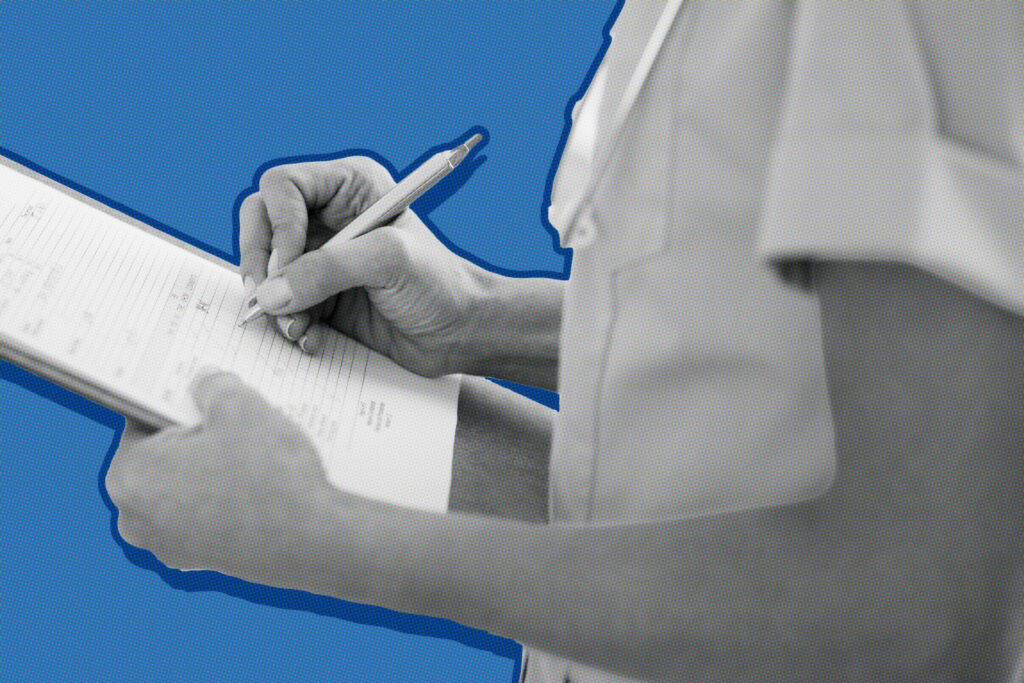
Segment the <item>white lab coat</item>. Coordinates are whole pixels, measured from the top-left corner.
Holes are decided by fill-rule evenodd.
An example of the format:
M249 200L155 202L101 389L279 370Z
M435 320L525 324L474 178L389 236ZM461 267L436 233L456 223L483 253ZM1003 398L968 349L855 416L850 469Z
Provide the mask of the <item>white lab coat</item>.
M622 143L577 222L559 225L561 211L581 185L587 159L599 156L612 115L661 9L662 2L628 2L621 12L599 77L580 110L553 193L552 218L574 255L563 320L559 388L561 404L551 456L550 509L552 522L671 518L794 500L820 492L830 481L834 460L816 305L811 296L783 284L766 262L808 258L884 258L918 265L1018 313L1024 312L1024 221L1022 207L1024 12L1020 3L901 1L689 0L678 14L622 132ZM526 681L623 680L543 653L531 652Z

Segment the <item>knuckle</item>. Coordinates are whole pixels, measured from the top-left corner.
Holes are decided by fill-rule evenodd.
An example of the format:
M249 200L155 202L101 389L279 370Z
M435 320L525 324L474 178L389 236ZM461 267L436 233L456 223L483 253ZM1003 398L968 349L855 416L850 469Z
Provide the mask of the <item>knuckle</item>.
M117 524L118 534L127 542L134 545L134 534L132 529L128 523L125 515L122 513L118 515Z
M368 180L373 184L384 189L389 188L396 183L390 172L381 164L377 161L369 157L360 155L356 155L343 158L342 161L357 174Z
M407 262L410 248L408 237L402 232L392 227L385 227L378 229L381 251L381 256L384 263L390 265L400 265Z
M104 480L104 484L109 497L116 505L120 505L123 501L125 497L125 490L121 470L121 466L112 461Z
M274 189L284 183L289 181L291 174L291 165L287 164L275 166L266 169L261 175L258 184L262 194L268 188Z
M366 168L366 169L378 167L380 164L368 156L362 155L349 155L341 160L356 168Z
M365 173L375 173L379 169L383 168L378 162L369 157L362 155L354 155L342 158L344 163L353 169Z
M243 199L239 207L240 216L248 216L255 212L258 208L260 197L259 192L252 192Z
M108 469L105 479L108 494L113 502L119 506L126 504L137 499L139 491L143 489L144 469L143 459L145 455L138 444L134 444L115 456Z
M139 516L121 511L118 516L117 525L119 535L128 543L135 546L141 546L147 536L147 526L144 524Z
M355 159L359 157L341 157L324 163L322 167L322 171L325 175L329 175L342 180L349 183L356 175L361 173L359 164L350 162Z

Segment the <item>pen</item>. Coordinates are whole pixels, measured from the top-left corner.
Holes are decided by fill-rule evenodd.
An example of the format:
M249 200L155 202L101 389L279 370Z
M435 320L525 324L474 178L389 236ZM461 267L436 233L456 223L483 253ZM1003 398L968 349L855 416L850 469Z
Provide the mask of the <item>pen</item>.
M477 133L457 147L434 154L404 178L328 241L324 246L352 239L362 235L394 218L425 192L436 184L453 170L482 138L481 134ZM239 323L240 326L252 319L264 313L259 304L254 304Z

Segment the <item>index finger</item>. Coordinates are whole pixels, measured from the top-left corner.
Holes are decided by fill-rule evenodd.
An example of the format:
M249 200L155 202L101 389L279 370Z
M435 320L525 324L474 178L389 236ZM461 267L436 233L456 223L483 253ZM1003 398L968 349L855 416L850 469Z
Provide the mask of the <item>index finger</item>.
M261 176L259 182L260 194L271 229L271 269L280 268L298 258L305 250L310 211L319 208L325 201L325 180L317 162L289 164L269 168Z
M245 197L239 209L239 233L240 273L246 288L246 296L252 296L253 290L267 277L267 268L271 247L272 228L261 195L257 192Z

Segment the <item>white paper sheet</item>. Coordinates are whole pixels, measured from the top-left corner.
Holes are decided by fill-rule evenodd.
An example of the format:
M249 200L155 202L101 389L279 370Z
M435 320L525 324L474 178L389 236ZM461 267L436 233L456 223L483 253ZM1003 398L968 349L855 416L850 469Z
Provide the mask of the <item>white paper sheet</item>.
M274 331L266 315L238 327L244 306L241 278L227 265L214 262L95 208L13 168L0 163L0 343L31 350L36 358L183 425L199 420L187 389L196 371L207 364L232 371L303 426L318 449L329 480L343 490L402 505L440 511L447 509L459 382L456 376L433 380L414 375L380 355L339 334L329 334L315 356L304 354Z

